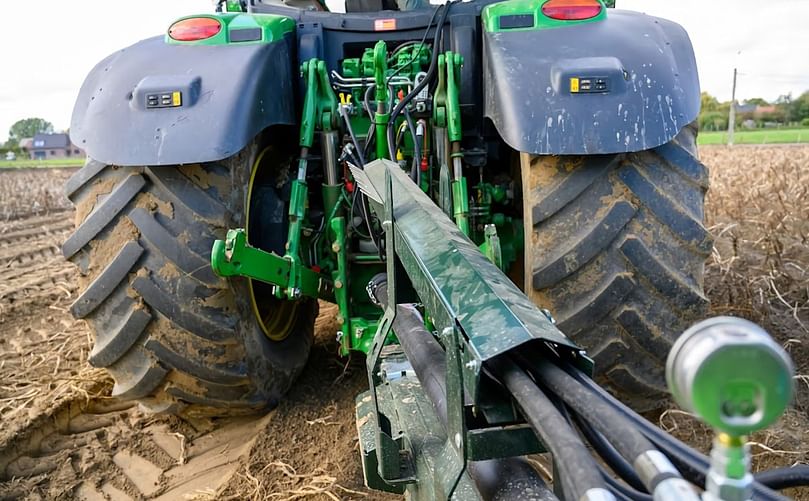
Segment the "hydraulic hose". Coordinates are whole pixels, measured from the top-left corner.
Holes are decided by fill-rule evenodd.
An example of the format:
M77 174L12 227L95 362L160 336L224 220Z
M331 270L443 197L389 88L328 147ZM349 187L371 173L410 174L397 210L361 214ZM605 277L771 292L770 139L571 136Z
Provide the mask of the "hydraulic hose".
M578 370L572 367L568 367L566 372L606 403L622 414L650 440L662 450L675 464L686 479L697 485L704 485L706 473L709 467L709 461L705 456L687 446L680 441L664 432L634 412L607 392L588 377ZM784 501L789 500L756 480L753 485L755 499L775 501Z
M439 44L441 37L443 27L453 2L449 1L445 5L437 24L433 40L433 51L429 68L425 76L393 109L390 115L387 127L388 144L392 144L394 137L393 125L399 115L407 104L416 96L431 82L435 75L437 68L438 57L440 50ZM428 24L427 30L430 29Z
M690 487L669 459L653 446L651 442L620 413L595 396L579 382L549 360L538 356L532 358L531 369L541 384L548 389L550 393L559 397L577 414L605 436L623 458L630 462L648 492L652 493L657 492L669 499L683 499ZM692 500L698 501L698 496L694 494ZM528 363L521 357L523 364Z
M754 476L756 481L770 488L778 490L789 488L809 486L809 465L795 465L797 466L774 469L757 473Z
M339 112L343 119L355 149L356 153L359 157L359 162L361 163L357 166L364 169L365 161L362 149L353 130L348 112L345 106L339 106Z
M619 500L634 501L653 501L653 496L635 489L622 483L611 476L610 474L603 466L599 465L599 471L607 484L609 485L611 491Z
M595 450L609 467L632 488L642 491L646 489L641 480L633 468L604 437L601 433L596 430L585 420L574 413L572 417L573 420L589 444L591 444Z
M577 435L551 401L532 379L511 360L494 359L489 362L490 367L506 387L522 410L523 415L542 441L553 455L558 472L555 476L560 479L566 499L584 500L589 499L608 499L612 498L604 481L598 471L597 464Z

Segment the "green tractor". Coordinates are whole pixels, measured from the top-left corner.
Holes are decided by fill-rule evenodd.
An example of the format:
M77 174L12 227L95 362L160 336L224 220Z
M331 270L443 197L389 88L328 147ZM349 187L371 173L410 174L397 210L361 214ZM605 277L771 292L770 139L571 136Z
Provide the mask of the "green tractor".
M519 470L524 464L488 462L556 448L555 438L538 431L530 407L542 399L518 391L539 377L514 370L559 359L584 379L594 365L596 380L636 410L649 410L664 401L666 357L680 333L706 313L702 268L713 242L703 223L703 202L709 175L697 156L695 140L700 91L693 50L685 30L672 22L633 12L610 9L602 0L477 0L399 11L378 0L347 0L347 14L330 13L320 1L294 6L259 0L225 1L215 14L189 16L172 23L165 36L144 40L99 62L79 93L71 126L71 140L89 153L87 165L70 179L65 190L77 209L77 226L62 250L78 267L81 292L71 311L90 323L96 338L89 362L107 369L115 381L113 396L137 400L156 413L219 414L269 410L279 402L307 362L320 300L336 304L340 354L367 354L370 392L358 399L358 421L368 484L381 489L414 494L418 499L477 499L485 467ZM434 428L450 438L448 447L419 448L416 431ZM419 410L394 408L402 393L423 385L412 401L429 403ZM429 413L426 425L391 417ZM588 482L563 486L570 500ZM659 477L639 479L653 493ZM428 476L435 488L413 487ZM430 373L438 390L422 380Z

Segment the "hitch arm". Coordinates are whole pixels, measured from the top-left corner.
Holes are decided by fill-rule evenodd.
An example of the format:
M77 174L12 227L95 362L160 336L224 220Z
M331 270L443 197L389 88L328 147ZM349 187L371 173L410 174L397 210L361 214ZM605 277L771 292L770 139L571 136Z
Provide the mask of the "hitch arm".
M219 276L224 278L242 276L280 287L285 287L288 283L293 265L290 261L280 256L250 246L247 242L244 229L228 230L226 240L216 240L213 244L211 262L213 271ZM300 295L317 298L320 287L320 278L317 273L308 268L300 267Z

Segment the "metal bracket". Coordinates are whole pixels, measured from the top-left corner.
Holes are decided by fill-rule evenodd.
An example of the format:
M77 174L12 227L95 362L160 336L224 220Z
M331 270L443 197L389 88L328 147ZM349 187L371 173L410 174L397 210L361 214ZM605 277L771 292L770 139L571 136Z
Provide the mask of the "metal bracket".
M287 284L292 270L292 264L284 258L275 254L251 247L247 242L245 231L241 229L233 229L228 231L226 240L216 240L213 245L211 259L211 265L213 270L218 276L225 277L243 276L270 284L282 287ZM305 267L300 268L300 293L305 296L318 298L321 281L320 276L314 271Z
M385 179L384 219L382 225L385 232L385 236L388 282L387 280L388 303L384 314L381 320L370 351L366 361L370 392L374 411L378 425L376 431L376 449L379 476L387 483L394 486L416 482L411 454L403 446L402 436L395 439L392 435L391 420L380 411L376 387L383 383L380 371L380 355L392 330L398 299L395 276L395 254L393 196L391 174L387 171Z

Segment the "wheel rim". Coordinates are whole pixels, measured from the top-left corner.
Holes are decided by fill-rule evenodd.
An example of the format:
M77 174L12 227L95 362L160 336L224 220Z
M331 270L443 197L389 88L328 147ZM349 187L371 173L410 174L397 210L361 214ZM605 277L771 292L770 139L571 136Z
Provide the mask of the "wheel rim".
M299 303L277 298L272 293L272 286L248 278L248 290L252 309L257 322L264 333L272 341L283 341L290 335L293 329ZM262 150L251 167L251 173L248 185L245 224L245 233L249 244L250 242L250 215L252 211L252 196L255 179L264 162L272 162L273 148L269 146Z

